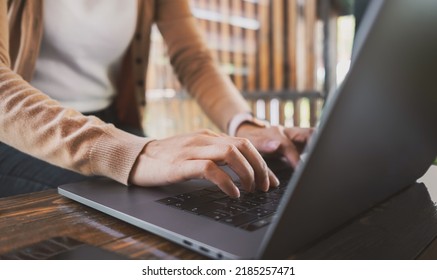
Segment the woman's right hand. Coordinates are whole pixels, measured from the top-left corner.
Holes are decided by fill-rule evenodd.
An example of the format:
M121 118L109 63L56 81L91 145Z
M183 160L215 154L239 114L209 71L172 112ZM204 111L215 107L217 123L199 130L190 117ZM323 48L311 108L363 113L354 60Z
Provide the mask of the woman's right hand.
M256 187L263 191L267 191L270 186L277 186L280 182L269 169L261 156L252 144L246 139L220 135L208 130L181 135L159 140L152 141L147 144L135 162L129 178L130 183L140 186L160 186L192 179L206 179L217 185L222 191L232 197L239 197L239 191L229 175L221 169L219 165L227 165L239 176L242 187L247 191L254 191Z

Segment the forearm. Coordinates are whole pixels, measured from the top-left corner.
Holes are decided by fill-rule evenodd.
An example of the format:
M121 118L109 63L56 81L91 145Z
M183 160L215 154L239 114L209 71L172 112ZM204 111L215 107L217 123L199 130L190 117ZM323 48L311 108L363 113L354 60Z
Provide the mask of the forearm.
M240 93L225 74L223 74L217 63L214 59L196 25L196 21L192 16L186 1L160 1L161 5L158 8L158 26L166 42L171 62L179 79L189 92L197 101L208 116L221 130L226 132L228 124L232 117L239 113L251 111L248 104L242 97Z
M131 169L135 160L149 139L137 137L116 129L113 125L105 123L99 119L91 116L87 117L74 110L62 107L59 103L51 99L27 83L18 75L5 65L0 64L0 141L31 155L56 165L87 175L104 175L126 184Z

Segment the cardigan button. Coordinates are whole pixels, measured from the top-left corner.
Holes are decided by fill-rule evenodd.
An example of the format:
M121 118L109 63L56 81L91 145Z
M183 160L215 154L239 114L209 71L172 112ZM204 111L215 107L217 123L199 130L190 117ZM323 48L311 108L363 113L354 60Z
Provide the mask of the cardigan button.
M137 80L137 84L139 87L143 87L144 85L144 80L139 80L138 82Z
M135 60L137 64L142 64L143 63L143 59L139 57L137 58L135 59L137 60Z

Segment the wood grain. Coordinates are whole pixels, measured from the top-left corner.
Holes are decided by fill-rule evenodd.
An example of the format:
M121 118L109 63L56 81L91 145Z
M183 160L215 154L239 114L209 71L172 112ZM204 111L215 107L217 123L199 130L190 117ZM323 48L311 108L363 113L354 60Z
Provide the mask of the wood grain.
M201 255L155 235L58 195L55 190L41 192L0 199L0 255L2 255L43 242L51 238L76 240L112 251L133 259L205 259ZM297 259L437 259L437 208L426 187L421 183L406 189L317 241L290 257ZM32 248L32 256L28 255L29 258L42 258L57 250L56 246L44 244L38 252L38 246ZM27 258L24 253L20 258Z

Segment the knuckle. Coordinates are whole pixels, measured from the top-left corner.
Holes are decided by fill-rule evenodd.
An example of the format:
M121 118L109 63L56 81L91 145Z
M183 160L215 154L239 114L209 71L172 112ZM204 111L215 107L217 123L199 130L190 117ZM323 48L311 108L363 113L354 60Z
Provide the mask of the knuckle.
M253 183L255 176L255 171L251 168L249 169L248 170L249 174L249 178L248 179L250 183Z
M262 171L263 169L266 173L268 169L268 167L265 161L263 160L258 163L260 164Z
M197 131L197 134L204 135L211 135L214 133L209 129L199 129L201 130Z
M237 146L243 148L251 148L252 144L251 143L248 139L244 138L238 138L237 141Z
M181 142L181 144L183 147L190 146L193 142L194 137L190 136L189 138L188 136L183 138L182 137L180 144Z
M198 146L204 143L205 138L204 134L195 134L191 136L184 139L183 146L188 147L194 146Z
M207 160L203 162L203 164L201 168L203 173L208 174L209 174L215 170L216 166L214 162L210 160Z
M224 156L227 157L231 157L235 156L235 153L236 155L238 149L237 148L237 147L231 144L229 144L225 146L224 151Z

